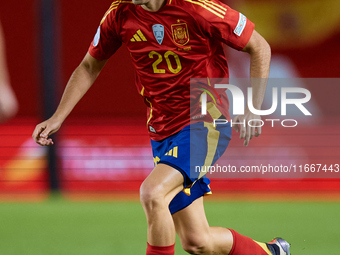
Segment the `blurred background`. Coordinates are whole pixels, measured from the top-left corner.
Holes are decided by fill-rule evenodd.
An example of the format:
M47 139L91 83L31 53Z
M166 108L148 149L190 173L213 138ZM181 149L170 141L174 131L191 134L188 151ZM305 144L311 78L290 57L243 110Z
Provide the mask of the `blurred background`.
M146 108L134 85L134 72L127 49L124 45L110 60L92 88L76 107L55 137L55 146L48 148L40 147L32 140L31 135L36 125L53 114L69 77L85 55L100 22L111 1L22 0L18 2L0 0L0 18L6 46L6 57L10 83L16 96L19 107L16 115L0 125L0 254L70 254L108 254L144 252L146 226L142 210L138 203L138 189L143 180L153 168L153 160L146 125ZM339 84L340 44L340 2L336 0L244 0L239 1L225 1L228 5L244 14L256 24L256 30L265 37L271 46L273 54L270 77L275 78L316 78L322 78L323 83L308 87L312 94L313 110L319 121L288 130L276 129L264 130L262 137L251 142L252 153L246 153L235 133L228 152L240 161L249 163L257 152L274 164L277 158L298 159L307 164L340 164L339 102L340 88ZM260 178L216 178L211 185L215 195L208 199L207 213L213 225L223 225L234 228L257 239L269 239L278 234L290 237L295 243L295 254L323 254L328 247L327 254L339 254L340 250L336 247L339 227L340 173L332 178ZM226 48L231 76L239 78L248 77L249 60L246 54ZM278 217L286 217L287 221L273 229L273 224L277 225ZM185 254L177 244L177 254Z

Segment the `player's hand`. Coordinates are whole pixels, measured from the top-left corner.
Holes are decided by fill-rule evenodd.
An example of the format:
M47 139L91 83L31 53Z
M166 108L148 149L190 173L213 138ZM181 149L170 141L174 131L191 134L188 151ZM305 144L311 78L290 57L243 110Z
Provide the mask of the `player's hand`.
M54 144L53 140L50 138L49 137L49 136L58 131L62 123L62 122L56 120L52 118L49 119L37 125L34 131L32 136L36 143L42 146L49 146Z
M247 109L244 115L240 115L236 116L233 120L233 128L236 132L240 132L240 139L244 139L244 146L248 146L249 142L254 136L257 137L261 134L261 117L252 113ZM250 122L251 126L247 125L249 120L253 120ZM237 123L245 123L245 125L243 124L234 124ZM253 127L256 126L258 127Z

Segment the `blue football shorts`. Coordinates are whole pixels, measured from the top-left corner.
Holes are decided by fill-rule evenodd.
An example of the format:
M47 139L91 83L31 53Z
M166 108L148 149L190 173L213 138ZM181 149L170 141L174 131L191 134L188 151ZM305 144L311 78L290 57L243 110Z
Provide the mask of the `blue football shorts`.
M167 138L160 141L151 141L155 165L160 163L168 165L178 170L184 176L184 190L180 192L174 197L169 206L171 214L183 209L190 205L191 203L205 194L212 193L209 186L210 180L205 176L206 172L200 170L203 169L209 169L222 155L225 151L231 138L231 127L229 123L213 127L213 123L203 122L198 122L185 127L179 132Z

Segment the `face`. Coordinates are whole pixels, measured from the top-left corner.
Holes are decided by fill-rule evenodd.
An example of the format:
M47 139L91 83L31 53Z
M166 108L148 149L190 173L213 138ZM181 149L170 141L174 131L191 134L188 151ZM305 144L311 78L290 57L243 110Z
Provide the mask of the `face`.
M141 5L143 9L147 10L148 11L158 11L166 2L166 0L132 0L134 5Z
M148 0L132 0L133 4L138 5L143 5L148 3L150 1Z

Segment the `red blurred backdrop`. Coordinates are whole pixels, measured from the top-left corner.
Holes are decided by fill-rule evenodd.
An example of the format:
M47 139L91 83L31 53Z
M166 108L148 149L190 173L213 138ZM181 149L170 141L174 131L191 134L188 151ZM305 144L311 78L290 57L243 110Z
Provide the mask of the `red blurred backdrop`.
M14 191L25 189L35 190L37 183L40 191L48 188L46 172L46 156L43 151L38 152L31 167L38 166L41 171L25 180L17 181L17 185L9 185L5 183L20 175L20 171L7 180L4 173L19 167L17 163L19 157L29 158L36 145L28 141L36 123L42 120L42 94L41 73L39 65L39 57L41 53L39 38L39 1L25 0L18 2L1 0L0 9L0 17L6 38L8 64L11 82L20 103L20 110L16 118L0 127L0 150L2 154L0 164L1 176L2 180L0 190ZM111 137L104 146L117 146L149 148L149 144L144 124L146 111L143 102L134 85L134 73L128 52L124 46L110 60L93 87L76 107L65 124L65 128L60 131L60 150L69 143L81 141L77 146L96 148L101 146L102 142L91 140L97 133L102 137L109 136L111 132L116 131L116 137ZM58 34L61 63L61 83L58 88L60 93L55 96L59 99L68 79L87 51L89 45L92 40L102 16L112 1L73 1L59 0L56 6L57 20L57 28L54 32ZM284 43L285 37L281 44L274 40L272 46L273 56L283 56L291 62L295 70L296 77L312 78L321 77L339 77L340 50L336 50L340 44L340 27L335 25L333 30L314 42L310 34L306 34L305 39L310 36L311 43L298 43L298 38L303 38L304 25L300 25L292 36L292 44L288 46ZM127 179L115 180L117 186L113 189L112 178L101 177L106 186L97 181L85 184L69 177L64 170L60 170L64 188L69 190L89 188L93 190L105 187L109 190L117 189L137 190L142 179L147 173L132 180L133 186L129 184ZM263 180L235 182L224 182L217 185L220 189L261 189ZM125 143L117 142L117 138L135 132L135 128L126 123L133 118L137 119L133 126L138 126L142 133L138 133L141 138ZM299 182L300 187L322 189L340 189L339 182L333 180L331 185L327 184L315 186L312 181ZM243 13L250 17L256 14L245 7L252 2L266 3L271 1L243 1L239 3L235 2L235 9L240 8ZM294 189L296 181L284 184L270 183L271 189ZM329 91L318 93L317 99L324 102L328 100ZM295 19L288 10L282 17L284 23ZM301 4L310 2L302 0L290 0L293 9L295 3ZM97 124L104 126L99 133L93 127ZM336 94L340 93L340 87L332 89L332 93ZM337 104L330 102L329 109L333 109ZM13 153L5 154L9 147L13 149ZM270 17L270 10L265 9L266 13ZM276 34L268 37L269 42ZM260 23L264 17L258 17ZM261 33L261 26L256 27ZM263 34L269 33L267 28ZM319 36L316 31L314 36ZM83 133L84 137L78 134ZM273 11L278 9L273 7ZM149 153L151 158L151 149Z

